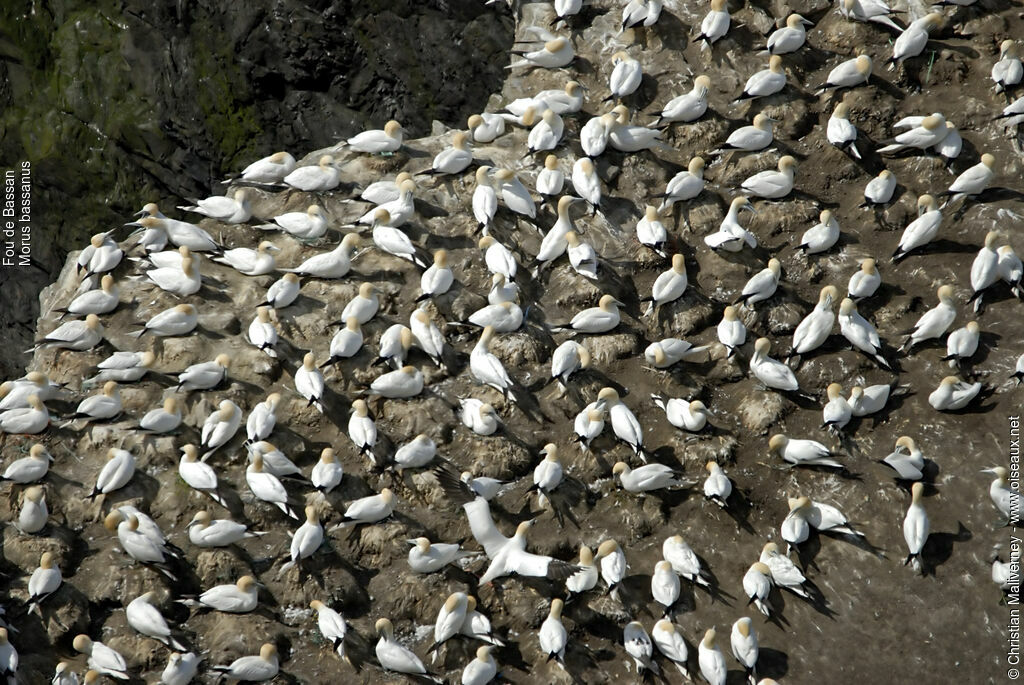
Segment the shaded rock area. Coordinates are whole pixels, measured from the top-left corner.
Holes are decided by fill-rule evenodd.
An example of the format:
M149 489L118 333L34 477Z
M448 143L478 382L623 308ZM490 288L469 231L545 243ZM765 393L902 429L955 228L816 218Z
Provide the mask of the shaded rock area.
M565 172L580 155L575 135L607 94L610 54L626 48L659 78L632 103L640 120L691 85L690 70L712 76L711 109L701 123L670 128L665 151L626 155L609 150L598 162L608 206L595 216L572 213L578 229L603 257L599 287L578 275L560 258L537 279L521 268L522 304L529 309L525 329L498 337L493 350L536 401L534 418L469 375L467 359L480 334L459 326L443 327L454 352L451 367L439 370L416 348L408 360L424 372L431 392L409 400L372 400L383 458L419 433L428 433L454 469L516 482L493 502L498 527L508 535L521 520L535 518L527 549L573 561L581 545L616 538L630 566L618 600L598 590L567 605L563 620L572 637L564 671L541 653L535 634L556 591L548 582L514 578L479 587L486 561L478 557L441 574L417 575L408 570L406 539L422 535L476 550L464 512L445 497L430 473L376 470L346 436L350 404L383 369L371 368L382 332L395 323L407 324L419 291L420 269L370 248L340 281L304 280L298 301L273 315L282 339L276 361L246 342L245 332L274 275L248 278L202 257L204 288L185 300L199 306L201 331L185 337L140 342L128 335L138 321L182 301L129 278L139 269L126 262L114 273L123 288L119 310L103 317L108 342L85 354L41 350L28 365L69 384L68 397L50 407L65 415L90 392L80 382L113 349L153 349L159 359L147 379L123 389L126 416L106 425L53 427L39 438L57 458L44 484L52 516L38 537L4 528L0 572L5 573L26 682L46 682L60 658L84 668L70 641L81 630L122 650L138 683L156 680L169 650L127 628L122 607L145 590L156 588L156 602L209 664L225 664L271 640L281 649L284 682L394 683L372 664L373 624L382 615L394 620L397 638L426 660L437 610L451 591L471 591L507 646L496 653L504 678L513 683L628 683L640 680L621 645L622 627L634 617L649 629L662 610L650 598L650 577L667 537L680 533L702 559L716 590L709 594L685 582L675 619L689 646L694 675L698 641L714 625L726 655L728 628L741 615L753 616L761 648L758 674L784 683L913 682L1001 681L1009 613L988 573L994 545L1009 546L979 469L1008 461L1009 416L1019 414L1023 389L1009 379L1024 335L1020 303L1000 285L979 320L985 337L968 372L992 387L992 396L960 413L937 414L926 397L949 369L942 344L928 344L904 359L898 378L844 345L838 334L801 361L796 378L820 403L764 391L747 373L753 340L727 359L713 328L766 255L712 253L701 239L720 223L735 186L748 174L775 166L779 152L729 156L708 168L708 190L666 221L673 251L685 254L692 291L648 317L639 301L668 263L636 242L634 225L671 175L764 109L781 119L779 147L798 155L797 198L755 204L759 212L742 220L784 267L778 295L742 313L752 332L772 338L774 357L786 355L793 330L827 283L843 289L862 257L877 256L885 286L859 308L894 345L932 302L938 282L955 284L959 326L975 317L967 303L970 262L992 227L1012 228L1013 199L947 209L939 244L895 266L887 263L900 235L859 204L864 184L886 166L902 186L885 219L899 228L913 215L917 194L944 190L952 176L934 156L913 154L856 163L826 142L823 126L837 99L806 91L835 64L865 49L874 56L881 85L845 95L862 135L881 141L899 117L940 110L960 126L968 143L954 170L962 171L987 150L1001 160L996 184L1019 188L1023 166L1010 137L989 118L1004 105L986 78L1000 40L1024 31L1017 8L949 10L956 28L939 33L934 64L923 57L892 73L880 69L892 36L875 27L847 23L821 1L737 10L734 29L710 54L687 40L707 7L670 2L655 28L617 36L621 2L597 1L576 43L580 56L571 70L514 72L490 99L489 112L516 98L578 78L589 88L583 115L566 118L570 141L556 152ZM272 391L284 396L272 441L308 474L323 447L334 447L346 473L339 488L323 498L301 481L287 484L294 505L311 504L330 527L351 500L391 487L398 499L393 521L334 533L301 572L279 573L296 523L248 492L242 432L211 457L228 508L189 488L177 476L178 447L199 440L199 427L223 398L249 411ZM447 249L457 282L449 294L425 305L436 324L459 322L484 303L489 282L470 209L473 175L419 181L416 216L405 229L425 250ZM702 498L699 486L641 497L615 487L612 464L640 461L607 430L583 453L572 440L572 419L606 385L615 385L643 426L648 459L681 469L686 480L699 481L708 458L721 462L738 490L731 513ZM804 494L842 509L870 543L816 535L795 554L824 602L772 592L779 623L765 622L746 602L740 581L766 540L778 540L788 498ZM365 280L381 292L381 312L363 327L365 349L327 372L327 411L322 415L294 392L294 373L307 349L323 361L340 312ZM905 566L902 521L910 499L881 460L901 434L913 436L929 461L930 573L922 578ZM180 584L128 560L95 517L122 503L149 512L189 560ZM807 50L786 59L792 85L780 96L732 107L743 77L763 67L761 32L791 9L816 20ZM562 393L549 381L548 356L568 335L550 332L607 290L626 301L623 324L610 334L579 337L595 362ZM348 203L351 187L318 196L332 220L322 245L310 246L247 226L201 222L229 248L273 241L282 268L332 247L366 206ZM211 392L181 394L185 424L178 435L154 438L131 430L143 413L174 393L174 373L225 351L234 356L227 383ZM879 416L853 421L847 446L821 428L821 400L830 381L849 387L897 380L908 391ZM391 158L341 154L342 179L359 187L402 169L421 171L451 140L452 130L434 124ZM262 582L260 613L236 616L190 610L171 599L234 580L250 572ZM200 508L268 533L227 550L203 550L188 544L186 525ZM775 432L817 440L842 453L847 471L787 468L767 448ZM546 442L558 443L570 481L556 496L569 510L562 520L526 492ZM16 614L41 551L53 552L66 583L37 616ZM530 188L541 165L523 157L527 132L516 128L490 145L475 146L475 160L515 169ZM130 484L102 501L85 501L110 446L132 450L140 465ZM650 393L704 401L716 430L696 437L672 428ZM647 344L671 335L712 348L709 360L656 371L641 356ZM350 621L348 651L358 672L335 656L307 606L314 598L336 607ZM835 211L844 240L827 253L805 257L792 248L826 205ZM455 400L471 396L493 403L505 426L496 437L475 436L454 418ZM49 332L79 283L71 260L42 296L38 334ZM539 231L502 210L492 230L528 266L540 242ZM310 195L253 191L254 212L261 220L309 206ZM455 683L478 643L459 638L444 646L434 669ZM10 520L22 506L20 489L4 485L0 519ZM550 4L529 3L520 26L550 24ZM3 435L3 463L20 456L35 439ZM317 144L300 140L291 151L307 165L318 159ZM131 210L161 195L142 187L130 197ZM734 660L727 655L729 685L747 682ZM668 683L684 682L669 662L660 660ZM546 207L535 222L545 232L556 218ZM1024 254L1018 230L1007 237ZM166 214L196 220L165 204Z
M0 326L13 345L0 352L0 376L8 377L22 370L27 358L13 351L28 347L38 291L57 274L70 247L85 243L92 234L120 226L142 195L173 205L185 198L220 192L218 182L252 160L279 150L324 147L394 117L416 135L427 133L434 119L461 126L499 88L512 38L512 16L472 0L334 2L330 0L230 2L187 0L175 2L57 0L44 3L16 0L0 6L0 169L31 161L34 176L33 267L0 269Z

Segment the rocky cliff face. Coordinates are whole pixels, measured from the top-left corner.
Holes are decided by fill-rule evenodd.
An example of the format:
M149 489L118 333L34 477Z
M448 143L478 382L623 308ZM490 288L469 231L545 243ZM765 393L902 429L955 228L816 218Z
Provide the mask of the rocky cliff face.
M34 176L33 268L0 270L0 324L16 350L27 348L38 312L37 292L59 272L68 250L81 247L92 234L121 225L144 197L175 205L183 196L206 195L225 174L277 149L302 150L326 146L371 124L395 117L414 133L425 134L434 119L455 125L483 107L489 94L499 90L512 37L512 16L472 0L301 2L271 0L237 3L186 0L170 3L58 0L42 3L22 0L0 6L0 166L13 167L23 160L32 161ZM18 374L27 358L0 351L0 377Z

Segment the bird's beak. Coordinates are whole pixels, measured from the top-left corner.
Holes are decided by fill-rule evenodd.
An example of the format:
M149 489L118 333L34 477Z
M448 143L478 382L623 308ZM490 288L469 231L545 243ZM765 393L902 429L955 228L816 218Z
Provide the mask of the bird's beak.
M145 210L141 210L132 215L132 216L136 217L140 217L149 213Z
M990 474L995 475L995 473L994 469L990 468L986 469L984 469L979 472L982 473L986 473Z
M137 222L132 222L124 224L124 226L129 227L141 228L142 227L141 223L136 221Z
M757 211L753 204L749 202L748 202L743 206L743 210L749 211L751 213L757 214Z
M405 542L410 545L415 545L417 544L416 540L412 539L407 539Z

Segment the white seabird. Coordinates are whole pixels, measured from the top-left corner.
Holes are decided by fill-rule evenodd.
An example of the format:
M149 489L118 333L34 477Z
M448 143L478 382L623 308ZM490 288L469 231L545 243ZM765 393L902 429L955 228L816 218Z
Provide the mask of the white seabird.
M922 479L925 460L922 451L918 448L914 439L908 436L901 436L896 440L894 451L888 455L881 461L895 470L900 479L911 481L918 481ZM905 448L907 452L902 452L899 448Z
M210 670L221 674L224 678L242 681L266 681L275 678L279 671L278 651L274 644L268 643L262 645L258 655L244 656L234 660L231 664L224 666L212 666Z
M703 403L699 400L688 401L680 398L668 398L653 393L651 397L655 405L664 411L669 422L674 426L682 430L696 433L701 431L707 424L708 411Z
M343 468L332 448L328 447L322 450L320 457L312 469L310 479L313 486L322 493L329 493L340 484L343 476Z
M726 685L727 669L724 656L715 643L716 633L715 628L708 628L699 644L698 651L698 662L701 674L705 681L710 685Z
M328 252L318 254L308 258L295 268L279 270L296 275L325 279L335 279L342 278L348 274L351 268L351 261L356 249L360 242L360 237L354 233L348 233L342 239L338 246ZM278 308L291 304L298 295L297 281L287 291L294 289L294 296L285 303L276 303L271 301L271 296L268 290L268 302Z
M792 439L780 433L772 436L769 442L769 453L777 452L784 460L798 466L823 466L844 469L844 465L832 458L838 455L817 441L802 439Z
M372 154L396 152L401 146L403 141L403 134L407 132L398 121L392 120L385 123L384 129L373 129L364 131L346 140L344 146L353 151Z
M88 667L101 674L128 681L127 665L122 655L102 642L91 640L87 635L81 634L74 638L73 647L75 651L88 655Z
M749 306L771 298L777 290L781 274L781 262L775 258L770 258L766 268L760 271L750 278L744 286L739 297L732 303L736 305L743 304Z
M903 523L903 529L904 537L908 547L909 553L905 560L904 566L913 562L915 568L923 573L922 552L930 533L930 521L922 502L924 486L921 482L915 482L911 488L912 500Z
M955 376L946 376L940 383L939 387L929 395L928 400L930 406L938 411L956 411L964 408L977 397L983 387L981 381L970 384Z
M172 634L171 630L162 614L152 603L157 596L157 592L149 591L133 599L125 608L127 622L134 630L143 635L154 639L179 652L184 652L188 649L178 641Z
M752 248L756 248L758 244L756 237L739 223L739 211L757 212L747 197L737 197L732 200L729 210L717 231L704 237L704 243L714 250L722 250L730 252L740 252L745 244Z
M184 211L198 213L202 215L227 224L238 224L247 222L252 217L252 211L249 201L249 191L243 187L234 191L231 197L215 196L199 200L194 200L194 205L179 206L178 208Z
M872 258L865 258L860 263L860 269L852 275L848 283L848 297L854 301L873 296L881 284L881 277L876 266L876 260Z

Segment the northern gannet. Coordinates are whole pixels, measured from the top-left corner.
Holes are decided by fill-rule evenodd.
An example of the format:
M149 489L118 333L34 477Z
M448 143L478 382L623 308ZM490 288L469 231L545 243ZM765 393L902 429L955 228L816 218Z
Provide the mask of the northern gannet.
M905 60L918 56L923 52L928 41L930 30L940 28L945 22L945 18L940 13L930 13L910 23L895 40L893 47L893 55L887 60L890 71L895 68L896 63L902 64Z
M120 351L112 354L96 366L97 374L83 382L83 384L104 383L112 381L120 383L126 383L135 382L143 378L154 365L156 357L152 351L138 352Z
M922 479L925 461L922 452L917 446L913 438L906 436L901 436L896 440L894 451L880 461L894 469L899 479L910 481L918 481ZM905 448L907 452L902 452L900 448Z
M687 341L676 338L666 338L651 344L644 350L644 359L656 369L663 369L668 368L681 361L707 360L708 346L694 346Z
M640 62L623 51L619 51L612 55L611 62L613 67L609 80L610 95L605 100L619 100L634 93L640 85L643 74Z
M452 146L441 151L433 160L430 172L436 175L451 174L460 174L468 168L473 160L473 155L467 134L458 130L452 137Z
M1003 465L982 470L981 473L990 473L996 477L990 484L989 495L994 505L1003 517L1004 525L1009 525L1019 522L1022 518L1020 495L1017 491L1013 490L1009 483L1009 470Z
M367 456L372 464L377 464L376 457L373 451L376 444L378 434L375 421L369 413L369 407L364 399L355 399L352 404L352 412L348 424L348 434L355 447L359 450L359 454Z
M268 306L276 310L284 308L293 303L298 297L301 287L298 276L294 273L284 273L284 276L273 283L268 289L264 301L259 303L257 306Z
M803 46L806 40L806 26L813 26L813 23L798 14L789 14L786 20L785 27L777 29L770 34L767 40L766 51L772 55L781 55L795 52Z
M724 250L730 252L739 252L745 244L752 248L756 248L758 243L756 237L739 223L739 211L748 211L757 213L749 199L745 197L737 197L732 200L729 210L717 231L704 237L704 243L714 250Z
M958 369L961 361L968 359L977 352L980 336L980 328L977 321L970 321L963 327L957 329L950 333L947 339L946 354L942 359L949 362L950 366Z
M468 606L468 595L464 592L455 592L448 596L438 613L434 626L434 640L428 650L431 655L432 662L436 662L439 648L448 639L458 634L465 620Z
M514 69L520 67L556 69L567 66L573 61L575 54L571 43L566 37L556 37L551 40L546 41L541 49L530 51L512 50L513 54L519 55L523 58L505 67L507 69Z
M335 530L362 524L370 524L382 521L390 517L394 511L395 497L391 490L384 487L379 494L357 499L350 503L343 515L343 521L330 529Z
M744 151L749 152L762 150L768 147L774 141L772 124L778 121L762 113L758 113L754 118L752 125L744 126L732 132L724 143L719 146L715 153L720 153L728 151Z
M596 334L606 333L617 327L621 319L618 307L625 306L613 296L609 294L605 294L600 298L598 306L586 309L573 316L569 323L562 326L554 327L554 330L571 330L579 333Z
M420 284L421 294L415 299L418 303L449 292L455 277L449 266L448 251L444 249L439 249L433 253L433 262L424 272L421 277Z
M574 190L581 198L589 203L594 211L600 206L602 196L601 183L593 161L588 157L583 157L574 162L570 179Z
M347 624L343 616L320 600L312 600L309 607L317 612L317 621L320 634L331 643L334 650L342 660L348 661L345 652L344 642L347 632Z
M768 542L763 546L759 561L770 569L772 582L776 585L788 590L801 597L806 598L810 597L803 585L806 580L804 576L792 561L778 551L778 545L773 542Z
M99 289L89 290L74 298L66 308L59 308L52 310L61 313L60 320L69 314L73 316L86 316L90 314L105 314L115 310L119 303L119 289L115 283L113 276L108 273L101 276Z
M260 159L246 166L237 178L230 178L226 181L240 180L255 183L273 184L281 182L295 167L296 161L292 155L284 151L280 151Z
M36 394L30 394L27 399L28 406L10 409L0 413L0 433L23 434L29 435L41 433L49 426L50 418L48 410Z
M579 570L575 565L547 556L533 554L526 551L526 535L534 521L525 521L519 524L513 537L509 538L502 534L495 525L487 500L473 492L467 485L446 471L438 469L435 473L445 494L457 504L461 504L466 514L473 536L483 548L490 562L486 572L480 579L481 586L498 578L513 574L535 577L546 577L563 580Z
M105 495L120 489L127 485L134 475L136 468L136 458L130 451L117 448L110 448L107 452L107 459L97 476L96 483L87 497L91 499L101 494Z
M343 468L332 448L328 447L322 450L320 457L312 469L310 480L314 487L322 493L329 493L340 484L343 476Z
M596 565L593 552L585 545L581 545L578 563L579 570L572 574L565 582L570 598L593 589L596 585L599 578L599 571Z
M773 296L777 289L781 274L781 262L775 258L771 258L766 268L760 271L750 278L744 286L739 297L734 301L733 305L743 304L749 306L768 299Z
M382 618L375 622L375 632L380 636L375 648L375 653L378 661L384 670L399 673L423 676L429 680L439 683L444 682L439 678L429 675L421 660L410 650L405 647L394 638L394 630L392 622L388 619Z
M735 102L769 96L780 92L786 85L786 75L782 65L782 57L773 54L770 58L768 68L757 72L748 79L740 96L736 98Z
M660 489L690 486L690 482L679 480L679 473L664 464L657 463L647 464L632 470L627 463L619 461L615 464L612 471L613 477L617 477L623 488L629 492L642 493Z
M568 634L561 620L561 616L564 605L563 599L555 598L551 600L548 616L541 625L538 631L538 640L542 653L546 655L548 661L556 660L560 666L564 664L565 649L568 642Z
M231 197L221 196L213 196L205 199L193 200L193 205L177 206L184 211L197 213L223 223L232 224L239 224L247 222L252 217L252 211L249 199L249 191L244 188L239 188L232 193Z
M227 503L217 491L218 485L218 478L213 468L207 463L200 461L198 451L195 445L187 444L182 447L182 455L179 461L178 473L182 480L192 488L209 496L216 502L227 509Z
M703 191L705 184L704 177L705 161L700 157L695 157L690 160L686 170L679 172L668 181L665 192L654 196L663 198L657 209L658 213L663 213L670 208L677 202L682 202L690 200L696 197Z
M418 368L410 365L406 365L399 369L388 372L375 379L370 385L368 389L369 394L391 399L401 399L413 397L420 394L424 387L424 376Z
M290 212L273 217L270 223L256 227L263 230L281 230L304 242L312 242L325 235L328 225L327 215L319 205L313 203L303 212Z
M772 608L769 599L772 583L771 569L765 564L760 562L755 562L747 571L742 580L744 592L764 616L770 617Z
M324 376L316 366L314 352L309 352L304 355L302 365L295 371L294 378L295 388L299 395L308 401L306 406L315 406L320 412L324 413L323 395L325 387Z
M873 22L887 26L897 31L903 30L891 17L894 13L889 7L884 0L842 0L839 8L840 12L848 21Z
M207 511L198 511L187 526L190 542L196 546L209 548L222 547L238 543L242 540L262 536L264 532L250 532L246 525L238 523L229 519L213 519Z
M178 374L176 392L189 392L197 390L207 390L215 388L227 379L228 370L232 361L231 356L225 353L220 353L214 360L191 365Z
M295 268L285 269L279 269L294 275L325 279L335 279L342 278L350 272L353 255L360 242L360 237L354 233L348 233L342 239L338 246L328 252L318 254L308 258ZM291 286L287 291L294 289L294 296L283 304L271 301L271 296L268 291L268 302L278 308L286 306L291 303L298 294L298 289Z
M271 643L265 643L261 647L258 655L244 656L234 660L230 665L209 667L211 671L222 674L223 678L241 681L266 681L275 678L279 671L278 651L275 645Z
M941 285L937 291L938 303L919 318L911 330L910 334L901 347L901 351L909 351L916 345L926 340L942 337L956 318L957 312L953 289L951 285Z
M114 419L122 413L123 405L117 382L111 380L104 383L101 393L87 397L79 403L74 414L67 417L68 421L65 426L83 418L87 421L102 421Z
M921 482L915 482L911 488L912 500L903 523L903 529L904 537L908 547L909 553L905 560L904 565L913 563L915 569L923 573L922 552L930 533L930 521L922 502L924 486Z
M876 260L872 258L866 258L860 261L860 269L852 275L848 283L848 297L855 301L874 295L881 283L881 277L876 266Z
M464 425L478 435L485 436L493 435L497 430L500 424L500 420L493 406L475 398L459 399L458 415Z
M727 357L732 357L738 348L742 346L746 340L747 330L744 324L738 317L735 306L730 305L725 307L722 320L718 324L716 329L719 342L726 347L728 353Z
M135 598L125 607L126 619L129 625L140 634L154 639L174 650L181 652L187 651L186 647L176 638L172 634L171 629L157 607L152 603L157 596L157 592L149 591Z
M232 439L240 427L242 418L242 410L231 400L224 399L219 403L218 410L211 413L204 422L202 427L200 449L204 451L203 459L207 460L212 453Z
M309 557L313 556L322 544L324 540L324 530L315 506L307 506L304 511L306 519L292 535L290 546L290 560L282 566L279 572L279 576Z
M467 125L474 142L483 144L490 143L505 133L505 121L500 115L483 112L485 113L471 115L468 120Z
M88 635L80 634L73 639L73 647L77 652L88 655L88 667L101 674L127 681L130 677L127 672L127 665L124 658L120 653L101 642L91 640Z
M692 680L687 668L688 650L683 636L673 623L666 619L660 619L654 626L651 632L651 638L653 643L664 656L672 662L687 681Z
M1017 52L1017 43L1012 40L1004 40L1000 45L1000 59L992 66L991 77L995 84L994 88L996 92L1003 92L1021 83L1024 78L1024 66Z
M715 628L708 628L699 644L698 651L698 662L701 674L705 681L710 685L726 685L727 669L724 656L715 643L716 633Z
M964 408L979 395L983 386L981 382L970 384L955 376L946 376L940 383L939 387L929 395L928 400L931 407L939 411L956 411Z
M662 257L666 257L665 247L668 241L668 232L661 220L657 209L651 205L646 205L645 214L636 224L636 233L638 241L652 250Z
M651 590L653 599L664 607L664 617L672 615L674 607L680 596L680 581L670 562L662 559L656 563L651 579Z
M844 298L840 305L838 318L842 335L855 347L871 357L884 368L891 369L891 366L882 354L882 346L880 338L874 326L857 311L856 304L849 298Z
M818 302L814 309L799 323L793 335L791 355L803 355L818 348L827 340L833 328L836 318L833 308L839 292L835 286L829 285L821 289Z
M612 425L613 431L617 438L631 447L634 453L642 459L645 459L643 447L643 429L635 415L621 400L616 390L610 387L604 387L599 392L595 409L607 412Z
M756 665L759 651L758 638L749 617L742 617L733 624L731 634L731 647L733 655L744 668L751 683L756 682Z
M771 342L766 338L759 338L754 344L754 352L750 361L750 373L756 377L766 388L790 392L800 392L799 384L792 370L783 363L768 356L771 348Z
M498 666L491 653L495 646L490 645L484 645L477 648L475 658L468 663L462 672L461 679L462 685L485 685L493 680L497 676Z
M140 339L147 333L154 337L164 337L183 336L193 331L198 323L198 313L196 307L190 304L180 304L165 310L151 317L143 324L141 329L131 334Z
M847 152L856 159L862 159L861 155L856 146L857 135L857 127L849 121L849 104L840 101L836 106L827 123L826 134L828 141L833 145Z
M277 477L265 471L262 457L259 453L252 455L252 460L246 468L246 482L250 490L257 499L277 506L283 513L292 518L298 520L298 516L288 503L288 493Z
M694 551L679 534L667 537L662 546L662 557L671 563L674 571L687 580L707 588L711 587L710 582L705 576L700 560Z
M427 537L422 537L405 541L411 545L408 555L408 562L411 569L417 573L433 573L441 570L449 564L456 564L461 559L475 555L471 552L462 551L459 544L441 543L431 543Z
M701 32L694 40L694 42L704 41L703 49L710 49L713 44L725 36L730 26L730 18L726 0L711 0L710 10L703 18L701 24Z
M559 161L557 155L549 154L545 159L544 168L538 173L535 184L535 189L537 193L548 198L552 198L560 194L564 188L565 176L559 167Z
M382 129L367 130L347 139L344 145L353 151L372 154L378 154L395 152L402 146L403 134L407 132L400 123L394 120L389 120Z
M633 658L638 674L648 671L656 675L660 675L660 668L653 659L653 647L650 637L639 621L633 621L625 626L623 634L623 641L626 652Z
M786 155L779 160L778 169L762 171L744 180L741 185L744 191L754 196L769 199L781 199L790 193L794 186L794 175L797 164L793 157Z
M853 415L853 410L846 398L843 397L841 384L832 383L827 386L826 392L828 400L823 409L822 427L838 433L849 423Z
M731 481L718 463L714 461L709 461L706 465L706 469L709 474L703 485L703 489L705 498L714 502L720 507L725 508L728 506L728 499L732 492L733 486Z
M701 118L707 112L707 95L711 85L711 79L703 74L695 78L693 88L688 92L673 98L664 105L654 125L670 124L678 122L689 123Z
M777 434L772 436L769 442L769 453L777 453L786 461L798 466L824 466L845 469L844 465L832 458L839 455L833 452L819 442L805 439L792 439L782 434Z
M32 573L28 581L27 587L29 596L27 600L28 612L34 612L41 616L39 605L47 598L59 589L62 583L62 575L59 565L55 565L53 554L45 551L40 558L39 565Z
M662 395L652 394L651 397L655 405L664 411L669 422L674 426L682 430L695 433L704 429L708 422L708 411L704 404L699 400L688 401L680 398L668 398Z
M912 147L923 150L941 143L949 133L944 116L938 113L923 117L909 117L896 124L898 128L900 123L910 121L904 125L911 129L894 137L893 143L877 150L878 154L894 153L906 148Z
M35 443L30 447L28 456L10 462L0 477L0 482L7 481L21 485L26 485L39 481L48 473L50 463L55 460L42 443Z
M83 351L91 349L100 343L104 337L104 328L96 314L88 314L84 320L75 320L66 322L46 335L35 343L34 347L25 352L32 352L42 349L66 349L74 351ZM150 320L151 325L160 315ZM191 307L191 305L179 305L179 307ZM190 310L194 312L194 307Z

